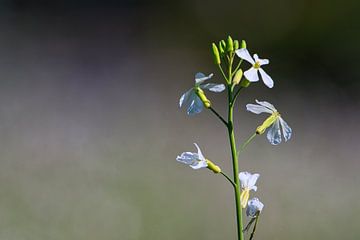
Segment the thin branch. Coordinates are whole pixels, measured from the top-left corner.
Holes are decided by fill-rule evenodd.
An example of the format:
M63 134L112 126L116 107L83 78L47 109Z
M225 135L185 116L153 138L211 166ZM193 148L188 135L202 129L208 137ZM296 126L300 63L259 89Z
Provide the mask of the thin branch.
M250 236L249 240L252 240L254 236L256 229L259 217L259 214L256 218L253 230Z
M244 87L242 87L240 86L236 93L235 93L233 98L231 102L232 106L234 104L240 92Z
M209 108L220 120L224 123L227 128L228 126L228 124L226 120L223 120L225 119L210 106Z
M232 181L234 180L231 180L231 178L227 176L224 172L221 171L220 173L232 184L234 188L236 188L236 184Z

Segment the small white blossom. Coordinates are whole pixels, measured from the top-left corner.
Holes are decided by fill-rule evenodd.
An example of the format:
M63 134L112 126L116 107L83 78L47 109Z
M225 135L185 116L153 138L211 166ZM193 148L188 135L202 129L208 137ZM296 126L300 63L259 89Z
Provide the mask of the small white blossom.
M264 101L260 101L256 100L256 104L247 104L246 106L247 110L256 114L265 113L272 114L270 115L274 116L275 120L271 125L267 133L267 138L270 143L274 145L281 143L282 139L281 135L284 135L283 136L286 142L287 141L291 138L292 132L292 130L288 125L283 119L273 105L268 102ZM281 130L280 128L281 125Z
M249 194L250 190L254 190L255 191L257 190L257 186L255 186L256 182L260 175L259 173L252 174L248 172L240 172L239 174L239 178L241 185L241 195L240 197L241 205L244 209L245 208L247 204L249 198Z
M253 199L249 200L248 205L246 210L246 214L248 217L255 218L262 210L264 206L264 204L257 198L251 198Z
M253 59L250 54L246 48L242 48L237 50L236 49L236 53L240 58L245 60L251 64L252 64L252 67L248 70L244 72L244 76L251 82L254 82L259 81L258 71L260 74L264 83L267 87L272 88L274 84L273 80L272 79L261 67L261 66L269 64L269 60L267 59L260 59L257 54L253 54Z
M189 152L184 152L176 158L177 161L185 164L190 166L191 168L195 169L199 169L208 167L208 165L207 161L203 155L199 147L195 142L194 144L197 149L197 153Z
M198 87L202 89L205 89L214 92L221 92L226 89L224 84L219 84L211 83L203 84L206 80L210 79L213 75L213 74L206 76L202 73L198 72L195 76L195 86L186 92L182 95L179 102L179 106L181 107L184 105L188 105L187 112L188 115L194 115L201 112L203 110L204 106L203 102L201 100L197 95L194 88Z

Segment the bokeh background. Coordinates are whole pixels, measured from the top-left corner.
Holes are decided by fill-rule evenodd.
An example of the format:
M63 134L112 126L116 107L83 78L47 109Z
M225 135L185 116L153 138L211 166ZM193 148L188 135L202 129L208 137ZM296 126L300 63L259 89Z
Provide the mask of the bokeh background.
M291 141L274 147L267 142L265 136L257 137L240 157L240 169L261 173L256 194L265 204L255 239L360 239L360 190L360 151L359 138L360 106L359 41L360 5L358 0L270 0L252 1L214 0L154 1L128 0L118 1L0 0L0 240L95 240L235 239L235 220L232 188L222 177L205 170L195 171L174 161L181 152L195 150L192 142L197 142L207 157L220 165L226 172L231 173L228 139L222 124L207 111L190 118L178 106L179 95L192 86L195 72L215 73L214 82L220 82L221 78L212 63L210 44L231 34L234 38L247 40L249 50L271 60L266 69L275 81L275 87L270 90L260 83L251 85L239 98L236 115L236 133L241 143L265 117L245 112L245 104L257 99L271 101L280 111L295 133ZM216 109L225 115L225 94L208 94Z

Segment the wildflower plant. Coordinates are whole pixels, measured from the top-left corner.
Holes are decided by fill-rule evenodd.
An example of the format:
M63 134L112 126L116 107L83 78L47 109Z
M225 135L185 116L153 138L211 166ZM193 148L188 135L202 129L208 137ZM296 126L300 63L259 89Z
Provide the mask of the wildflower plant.
M179 162L185 164L196 170L204 168L211 170L216 174L219 173L226 178L233 187L235 199L237 234L238 240L245 240L244 235L249 229L253 228L248 238L253 240L259 217L265 205L256 197L249 200L251 194L257 191L256 183L260 175L256 173L253 174L245 171L239 172L239 165L238 156L245 148L256 136L261 135L267 131L266 135L268 140L272 145L276 145L282 142L282 137L286 142L291 138L292 130L283 119L280 114L270 102L255 100L257 104L247 104L246 109L254 114L266 113L270 115L262 124L255 129L252 135L237 148L234 130L234 117L235 104L238 97L243 90L248 88L253 83L258 82L261 77L263 83L269 88L273 88L274 82L272 78L263 70L263 66L269 64L269 59L260 59L256 53L252 58L243 39L240 43L238 40L233 40L230 36L225 40L221 40L218 44L212 43L212 53L214 61L223 79L224 83L206 83L215 74L206 75L200 72L195 75L195 85L190 89L181 95L179 102L180 107L187 106L187 114L191 116L202 112L204 108L208 109L222 122L226 129L229 139L231 153L232 167L232 177L222 171L222 169L213 162L206 158L196 143L197 152L184 152L175 158ZM220 93L226 90L227 96L227 118L222 117L214 108L212 103L207 97L204 90ZM247 227L243 227L243 208L248 219ZM244 66L245 72L242 65L244 59L250 66Z

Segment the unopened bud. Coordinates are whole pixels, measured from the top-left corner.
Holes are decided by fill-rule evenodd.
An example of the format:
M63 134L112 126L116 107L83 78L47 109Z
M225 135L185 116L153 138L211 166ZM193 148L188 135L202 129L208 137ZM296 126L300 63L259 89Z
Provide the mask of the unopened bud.
M245 78L243 78L240 83L240 86L245 88L249 86L251 82L247 79Z
M243 75L243 73L242 69L239 69L235 74L234 78L233 76L233 81L232 81L234 85L240 84L239 83Z
M211 107L211 103L210 100L208 100L204 92L201 88L197 87L196 86L195 91L197 95L203 103L206 108L210 108Z
M243 48L246 48L247 47L246 42L247 41L243 40L241 42L241 46L239 47Z
M278 112L275 112L269 116L261 125L257 127L256 132L256 134L260 135L264 133L266 130L268 128L277 120L280 115Z
M222 64L221 63L219 52L219 51L215 43L212 43L212 50L215 64L218 65Z
M234 46L232 38L230 37L232 36L228 36L226 44L226 49L228 52L232 52L234 49L233 44Z
M221 168L220 167L216 165L212 162L210 160L206 159L207 165L208 165L207 168L211 170L215 173L219 173L221 172Z
M233 41L234 45L234 50L240 49L239 48L239 41L237 40L235 40Z
M218 48L221 55L221 56L224 55L225 51L222 42L221 44L221 40L218 45L220 47Z
M226 48L226 42L223 40L221 40L220 43L221 46L224 50L225 52Z

